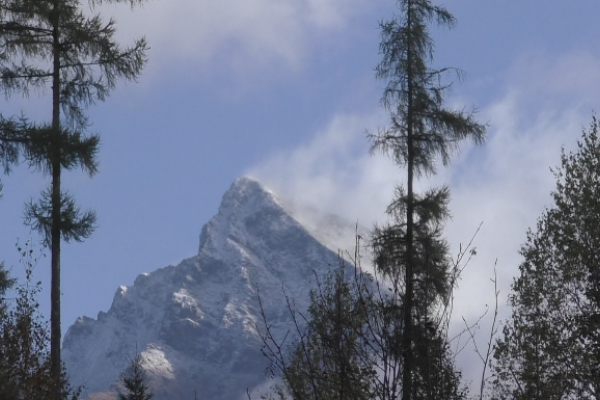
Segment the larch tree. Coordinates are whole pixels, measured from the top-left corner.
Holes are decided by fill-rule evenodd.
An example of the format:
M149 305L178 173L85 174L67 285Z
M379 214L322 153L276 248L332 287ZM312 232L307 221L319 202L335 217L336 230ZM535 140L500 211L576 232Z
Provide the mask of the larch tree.
M51 123L33 124L23 118L2 118L5 124L23 120L22 129L12 133L19 141L30 165L48 174L52 180L37 202L31 201L26 207L26 223L42 234L51 254L51 369L56 389L56 399L60 397L59 391L61 370L60 355L61 336L60 319L60 269L61 241L81 241L90 236L94 228L96 218L94 212L81 212L72 195L62 190L61 181L62 171L80 167L92 176L97 170L98 135L88 133L89 124L84 111L97 100L104 101L120 78L136 81L145 63L147 46L144 38L137 40L131 47L121 48L115 40L115 20L103 21L99 14L88 16L83 12L81 0L0 0L0 44L2 48L0 62L0 87L7 94L17 91L24 93L35 87L51 86ZM139 3L133 0L114 0L109 2ZM103 0L92 0L91 5L101 4ZM11 134L5 129L4 134Z
M576 150L567 154L563 149L560 167L554 171L557 182L553 195L554 205L544 211L537 224L536 230L528 232L527 239L521 250L523 260L519 267L519 276L514 280L509 298L513 313L504 326L502 336L497 340L494 350L494 372L493 399L600 399L600 255L598 251L600 244L600 125L594 116L589 129L584 132Z
M10 133L14 131L14 121L5 120L0 113L0 166L5 174L10 172L12 166L18 163L19 147ZM0 198L2 195L2 190L3 188L2 183L0 180Z
M446 165L462 140L470 139L478 145L484 141L486 129L469 113L444 107L444 94L450 85L442 83L445 74L454 71L448 68L435 69L430 66L433 58L434 44L427 26L431 23L452 28L456 21L450 12L428 0L398 0L399 13L395 18L381 23L381 38L380 51L382 59L376 70L377 77L387 81L382 100L383 106L390 112L391 120L389 126L370 136L373 150L389 154L398 165L406 170L406 187L399 187L387 211L393 218L393 222L374 231L375 267L393 283L395 293L401 293L399 301L394 304L402 316L395 326L397 341L395 357L400 364L393 374L401 374L401 396L403 400L432 397L436 391L434 358L448 365L448 360L442 353L446 347L437 332L442 321L434 315L447 300L453 285L450 274L451 264L446 243L442 237L442 223L449 214L447 206L450 193L448 187L434 188L422 194L416 193L414 186L417 177L434 173L439 162ZM436 356L430 350L433 336L440 345Z
M450 193L448 187L434 188L422 194L414 192L414 182L417 177L433 173L438 162L446 165L462 140L471 139L478 145L484 141L485 127L474 120L473 115L443 107L444 94L448 86L441 83L444 74L452 69L433 69L427 65L432 61L433 43L426 26L431 20L452 27L456 21L448 11L425 0L403 0L399 4L400 16L382 24L381 62L377 69L377 77L389 80L381 102L391 113L391 125L371 137L373 150L391 154L395 162L407 170L407 188L399 187L388 211L395 222L374 230L373 244L376 274L369 279L358 267L354 282L343 280L338 272L332 283L314 292L309 313L305 316L290 305L289 310L295 321L298 338L291 356L286 357L285 338L276 338L264 314L262 338L266 355L272 362L268 373L280 372L285 384L262 398L327 399L362 399L397 400L434 399L454 400L467 398L447 342L448 304L457 274L457 267L449 260L447 243L442 236L443 221L449 215L448 204Z

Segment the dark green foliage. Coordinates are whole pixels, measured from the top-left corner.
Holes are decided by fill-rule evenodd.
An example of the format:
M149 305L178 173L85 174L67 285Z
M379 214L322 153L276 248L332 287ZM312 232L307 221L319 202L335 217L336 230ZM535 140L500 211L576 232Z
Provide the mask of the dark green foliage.
M4 318L6 315L8 305L7 302L7 292L13 287L16 282L15 279L10 277L9 271L5 267L4 263L0 263L0 318Z
M448 247L446 242L442 237L442 222L449 216L448 203L450 194L448 188L444 187L440 189L431 189L422 196L418 194L413 194L413 242L412 255L415 298L421 299L414 307L427 307L415 311L423 317L435 307L445 302L450 294L452 289L449 275L451 267L451 261L448 255ZM404 278L407 261L407 230L406 215L408 198L403 188L397 188L396 193L396 198L388 208L388 214L392 216L395 222L381 228L375 227L373 245L375 257L375 264L380 272L386 277L392 279L403 293L405 286Z
M343 264L333 271L311 293L311 305L306 316L296 312L292 302L287 305L296 325L297 340L288 346L285 339L276 338L264 315L263 351L271 363L266 373L271 377L280 376L284 385L275 385L263 399L295 399L336 400L397 399L401 392L402 350L402 327L403 315L402 296L386 283L378 282L371 276L356 269L353 275ZM447 344L443 331L429 321L421 319L416 327L413 348L416 356L414 390L419 398L452 399L466 399L466 393L460 382L461 375L454 370L452 354ZM291 347L291 356L286 354Z
M543 213L538 222L536 231L528 231L527 240L521 250L523 261L519 268L520 274L513 283L509 301L513 312L495 346L494 361L495 378L494 387L494 399L596 399L600 394L600 253L600 154L599 123L594 116L589 131L585 131L576 151L568 154L563 151L561 165L555 172L557 186L553 193L554 205Z
M8 398L21 399L40 398L50 399L52 394L52 382L49 378L50 374L50 365L48 357L48 341L47 328L36 313L39 305L35 299L40 289L39 284L30 286L31 265L27 271L27 283L16 290L17 297L13 299L12 306L5 305L9 310L1 321L0 329L2 336L0 340L1 365L0 372L0 392L7 394ZM21 256L30 257L31 253L24 249Z
M375 370L369 349L368 302L362 300L368 298L365 287L347 276L348 268L342 264L327 275L310 294L311 303L306 316L295 313L291 302L289 308L296 325L297 340L290 346L293 350L288 358L284 353L283 342L279 344L272 334L269 325L265 325L266 331L263 337L264 345L263 352L272 363L267 373L272 376L281 371L284 386L275 386L273 395L281 400L289 397L295 400L309 399L330 400L366 400L372 398Z
M302 337L292 356L286 382L295 399L314 398L317 393L319 399L346 399L365 400L370 398L371 384L371 377L374 371L365 343L368 334L366 330L366 307L360 300L359 289L344 278L345 268L340 267L326 277L324 284L310 293L311 303L308 312L308 324L306 335Z
M7 119L0 114L0 166L5 174L11 172L12 166L18 164L22 145L27 141L28 131L30 126L24 117L20 118L13 118ZM2 195L2 184L0 180L0 198Z
M147 381L148 381L145 371L142 365L141 355L137 351L135 357L131 359L128 368L121 376L121 381L125 388L125 393L118 392L119 400L152 400L153 394L151 390L149 389Z
M73 239L80 242L89 237L93 231L97 217L93 211L87 211L83 213L76 205L73 196L70 194L62 192L60 196L60 224L62 228L62 239L68 242ZM27 203L25 214L25 223L44 237L45 242L49 247L53 224L52 213L53 209L51 187L42 193L41 197L37 202L31 201Z
M60 167L65 170L71 170L78 168L92 176L98 171L98 164L96 159L99 146L99 137L96 135L84 136L81 131L73 129L61 129L60 135L55 137L54 132L51 126L43 126L39 128L30 127L27 133L28 142L24 150L24 157L31 167L39 169L45 174L50 175L52 171L52 146L53 140L58 140L61 149L59 155Z
M33 268L37 261L34 257L32 248L29 243L22 248L18 247L21 257L21 263L26 267L26 283L11 291L16 281L10 278L7 270L0 264L0 398L8 400L49 400L54 398L53 381L50 373L51 367L49 356L49 337L46 323L39 313L39 304L36 298L41 289L40 283L33 284L31 280ZM63 366L61 374L60 398L73 400L77 399L78 393L73 393L67 381ZM12 295L7 297L7 292Z
M47 86L59 71L59 104L69 121L80 127L85 127L87 121L82 109L98 100L103 101L114 87L118 78L136 80L145 62L146 43L144 39L137 40L132 47L122 48L114 41L115 21L103 22L100 15L87 16L82 9L83 3L79 0L0 0L0 46L3 50L0 57L0 88L7 93L15 91L23 91L27 94L31 88ZM94 1L98 4L103 1Z
M60 185L60 170L69 170L80 167L91 175L98 171L96 157L99 144L99 136L87 134L88 122L83 109L98 100L104 100L114 87L118 78L136 80L145 62L146 41L142 39L135 42L134 46L122 49L114 40L115 20L104 23L99 15L89 17L83 14L80 0L0 0L0 46L3 50L0 60L0 87L7 95L17 90L27 94L31 88L53 86L53 118L50 124L33 124L23 118L17 119L0 117L0 142L5 153L0 153L5 164L14 163L19 152L18 144L23 148L24 156L31 166L38 168L53 178L52 185ZM78 213L71 196L65 193L66 199L60 199L62 193L53 188L51 192L44 192L39 203L30 202L28 206L28 221L50 241L52 224L58 225L64 238L82 239L90 235L95 217L92 212ZM51 211L54 207L61 208L61 221L54 220ZM60 109L66 117L61 119Z
M32 88L52 87L52 101L49 105L52 121L46 124L30 124L22 117L19 124L0 115L0 141L5 149L0 154L5 165L13 163L21 150L31 166L44 172L51 177L50 188L43 192L40 200L28 202L25 222L41 233L51 252L51 347L52 373L57 389L60 383L60 277L61 239L79 241L89 237L94 228L96 217L92 211L82 213L76 205L72 196L62 190L61 177L63 171L79 167L93 176L97 169L98 136L87 132L89 125L84 109L98 100L104 101L116 84L117 79L136 80L146 60L145 53L148 48L144 39L137 40L132 47L121 48L114 38L116 21L103 22L99 15L88 16L83 12L81 0L0 0L0 88L7 96L17 91L27 95ZM102 0L95 0L90 4L101 4ZM132 5L139 1L126 1Z
M473 115L463 111L444 108L444 94L449 85L441 82L449 68L434 69L429 66L433 58L433 41L428 32L428 24L434 22L441 26L453 27L457 21L444 7L434 5L428 0L399 0L399 13L394 19L380 23L382 35L380 49L383 58L376 70L378 78L388 80L381 102L391 115L390 126L369 137L372 141L372 150L389 154L400 167L406 168L406 189L400 186L387 211L392 218L392 223L374 230L373 241L376 270L392 281L393 291L403 298L395 298L393 304L402 309L400 319L392 325L395 339L395 359L388 360L395 366L386 373L393 375L386 381L393 382L389 399L397 395L395 386L402 376L401 394L403 400L425 398L461 396L458 390L458 374L454 371L444 339L445 332L439 332L443 322L437 312L445 307L454 284L447 245L442 236L442 223L448 216L449 189L445 187L430 190L421 196L414 191L414 177L434 173L438 162L447 165L453 152L463 140L470 139L477 144L483 143L486 128L474 120ZM430 327L432 336L418 328L421 323ZM441 376L448 376L454 383L446 387Z
M389 127L372 136L373 148L391 154L398 165L413 169L416 174L434 172L438 159L445 165L449 163L452 151L457 149L462 140L470 139L479 144L484 141L485 127L475 121L472 114L467 114L462 110L451 110L443 107L444 94L450 85L441 83L444 74L452 70L448 68L436 69L429 68L429 64L433 59L434 45L427 28L428 23L435 22L441 26L453 27L457 21L444 7L434 5L428 0L402 0L398 2L400 12L396 18L381 23L382 36L380 50L383 58L376 69L377 77L388 81L382 99L383 106L391 112L391 122Z
M454 400L466 397L447 342L447 309L459 270L451 262L446 241L442 237L443 222L448 216L449 188L433 188L423 194L414 193L414 177L435 172L438 161L446 165L462 139L472 139L477 145L484 141L485 127L474 120L473 115L443 107L443 95L448 86L440 83L447 69L433 69L428 66L433 57L433 43L427 31L427 24L435 20L439 25L453 26L456 21L448 11L425 0L399 0L400 14L393 20L381 23L382 34L381 51L383 58L377 69L377 76L388 81L382 100L391 115L391 125L371 137L373 150L391 154L395 162L407 170L406 189L400 186L387 210L393 222L374 231L373 244L377 276L364 285L362 273L356 272L354 283L346 282L339 271L311 297L312 304L307 317L299 319L293 307L289 307L300 337L289 360L285 357L284 342L274 337L266 317L263 339L266 354L272 363L269 372L281 371L285 385L276 387L275 395L282 399L287 395L295 399L369 399L392 400L441 399ZM305 322L308 327L305 332L300 326Z

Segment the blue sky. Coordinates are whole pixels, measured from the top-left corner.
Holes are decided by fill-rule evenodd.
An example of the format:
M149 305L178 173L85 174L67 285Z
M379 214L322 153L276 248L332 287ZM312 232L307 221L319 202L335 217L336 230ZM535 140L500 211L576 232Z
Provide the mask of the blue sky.
M258 178L276 191L342 214L367 226L382 220L395 183L401 182L403 173L382 155L370 156L365 133L387 124L387 117L378 104L384 82L375 81L373 70L378 62L379 20L389 18L395 10L393 0L153 0L134 10L124 6L107 6L95 10L117 20L118 38L125 44L145 34L150 44L149 63L138 83L122 82L107 101L88 109L93 131L101 134L100 173L91 180L76 171L65 176L65 184L83 208L93 208L99 215L98 231L86 242L62 247L63 332L81 315L95 317L100 310L108 310L118 285L130 285L139 273L156 269L196 254L201 226L216 212L222 195L235 178L246 173ZM480 121L490 123L487 146L478 149L466 144L451 166L421 185L448 183L453 191L452 214L446 233L455 250L470 237L480 222L485 223L477 239L478 256L467 270L457 296L456 313L473 316L490 300L492 267L497 257L503 303L519 261L518 248L548 201L555 181L548 167L558 165L561 146L571 149L600 103L600 24L600 3L594 0L567 2L557 0L505 2L449 0L443 4L459 19L453 31L433 29L436 43L435 65L459 67L465 71L465 81L454 85L448 96L448 106L477 108ZM0 201L0 256L20 274L14 242L40 239L22 225L23 202L40 192L46 180L22 166L4 180L4 196ZM40 120L51 116L48 92L0 100L3 110L22 111ZM36 267L36 276L49 288L49 257ZM42 306L48 311L49 290L43 293Z

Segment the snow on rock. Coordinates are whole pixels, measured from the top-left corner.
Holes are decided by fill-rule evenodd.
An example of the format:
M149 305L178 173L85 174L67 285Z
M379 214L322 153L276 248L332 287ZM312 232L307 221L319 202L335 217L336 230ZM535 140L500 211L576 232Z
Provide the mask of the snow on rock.
M248 178L238 178L224 196L218 212L202 229L198 254L175 265L139 275L131 287L118 287L109 312L100 312L97 319L81 317L67 331L63 345L63 356L72 385L84 385L84 395L92 399L115 399L120 375L126 368L130 359L139 351L158 400L177 398L193 398L195 389L203 400L235 400L243 397L247 389L263 384L267 362L260 352L261 344L257 329L261 323L258 295L262 298L266 316L274 331L282 335L292 327L285 295L293 298L298 309L307 308L309 290L314 286L315 272L322 273L338 263L337 245L353 243L355 230L353 224L331 215L321 215L318 219L315 211L303 214L300 208L281 201L261 184Z

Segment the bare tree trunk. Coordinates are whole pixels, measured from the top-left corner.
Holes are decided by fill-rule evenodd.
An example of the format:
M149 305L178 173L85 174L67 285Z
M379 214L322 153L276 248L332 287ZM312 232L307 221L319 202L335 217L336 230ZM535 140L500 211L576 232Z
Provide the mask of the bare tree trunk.
M412 50L410 44L410 40L408 40L407 53L407 89L408 93L407 122L407 147L408 151L407 164L407 193L408 199L406 211L407 212L406 239L406 257L405 278L406 286L404 298L404 324L403 347L404 364L403 367L403 377L402 400L410 400L412 397L412 371L413 367L412 346L412 327L413 297L414 293L413 248L414 206L414 193L413 189L414 169L414 161L413 102L413 88L412 81L413 77L412 68ZM412 20L412 9L410 1L407 10L407 20L408 30L410 33Z
M54 0L52 13L53 35L53 83L52 90L53 98L51 167L52 179L52 189L51 200L52 204L51 251L51 371L54 387L55 399L59 400L61 396L61 356L60 352L61 340L61 316L60 309L61 305L60 292L60 257L61 235L61 158L60 89L60 48L59 25L59 0Z

